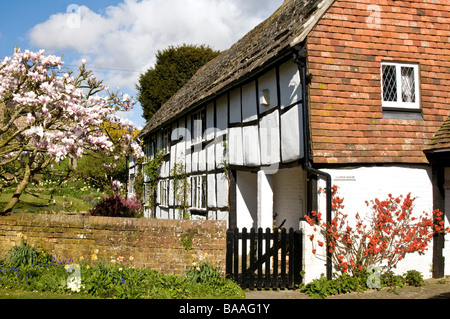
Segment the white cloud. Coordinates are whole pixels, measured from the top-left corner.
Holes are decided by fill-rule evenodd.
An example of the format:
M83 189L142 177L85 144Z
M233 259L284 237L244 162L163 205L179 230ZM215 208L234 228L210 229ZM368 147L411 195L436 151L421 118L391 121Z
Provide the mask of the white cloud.
M45 49L49 52L70 52L76 54L75 61L65 61L69 64L79 64L82 58L87 58L87 68L91 67L111 88L119 87L134 90L140 74L144 72L154 64L156 51L166 49L169 45L192 44L206 44L217 50L225 50L264 19L268 17L282 4L284 0L252 0L244 2L237 0L126 0L116 6L110 6L98 14L85 6L76 7L76 13L60 13L52 16L46 21L35 26L29 33L30 41L33 46Z

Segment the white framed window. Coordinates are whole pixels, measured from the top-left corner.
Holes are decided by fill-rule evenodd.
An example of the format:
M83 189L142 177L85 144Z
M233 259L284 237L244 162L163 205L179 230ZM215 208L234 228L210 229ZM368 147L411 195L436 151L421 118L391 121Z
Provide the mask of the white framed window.
M150 206L150 196L151 198L150 189L150 185L148 183L144 183L144 206Z
M381 62L382 100L382 107L394 108L411 109L417 110L420 109L419 82L419 69L418 64L386 62Z
M206 209L206 175L200 175L198 176L192 176L191 179L192 201L192 209L198 209L202 210Z
M160 206L168 207L169 205L169 179L159 180L158 195L158 202Z
M134 185L135 181L135 175L134 173L130 175L129 179L128 192L130 195L134 195L135 193Z
M170 129L164 129L161 134L162 141L161 148L165 153L167 153L169 152L170 142Z

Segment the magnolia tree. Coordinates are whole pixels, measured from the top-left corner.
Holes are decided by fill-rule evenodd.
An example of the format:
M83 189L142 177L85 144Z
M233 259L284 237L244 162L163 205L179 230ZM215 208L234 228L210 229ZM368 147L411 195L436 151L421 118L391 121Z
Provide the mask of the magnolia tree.
M67 157L80 159L87 151L102 152L106 154L134 155L138 158L143 157L142 148L132 138L134 129L131 122L118 117L119 112L131 110L134 103L128 95L110 90L99 81L86 68L84 59L76 74L65 68L60 56L46 55L44 49L38 52L22 51L15 49L14 54L0 62L0 191L6 187L16 187L13 196L0 215L8 214L18 202L19 198L34 175L51 166L54 162L58 163ZM112 123L124 133L119 139L111 139L109 135L102 127L105 122Z

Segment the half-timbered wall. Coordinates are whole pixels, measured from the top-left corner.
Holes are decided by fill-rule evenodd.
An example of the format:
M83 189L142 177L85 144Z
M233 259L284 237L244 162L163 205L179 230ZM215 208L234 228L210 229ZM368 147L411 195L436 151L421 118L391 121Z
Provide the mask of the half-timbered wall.
M154 147L148 146L150 158L158 148L166 150L166 154L162 163L157 193L157 207L155 213L157 218L180 218L174 193L173 172L176 163L181 163L188 174L191 188L188 200L193 218L226 219L231 207L229 201L229 177L227 169L244 172L264 170L268 176L276 173L285 165L294 163L303 157L302 88L297 64L288 61L230 90L204 105L200 106L146 138L146 144L154 143ZM271 190L268 195L272 206L282 207L281 201L275 199L278 193ZM242 213L257 216L258 205L254 203L246 207ZM237 204L233 206L237 209L238 220L244 206ZM252 183L252 192L256 199L258 183ZM272 222L272 207L270 207L270 216L263 217ZM283 185L280 174L276 180L278 184ZM147 210L145 215L150 216L151 212ZM303 173L297 177L304 179ZM266 194L259 193L260 198ZM303 198L295 202L303 202Z

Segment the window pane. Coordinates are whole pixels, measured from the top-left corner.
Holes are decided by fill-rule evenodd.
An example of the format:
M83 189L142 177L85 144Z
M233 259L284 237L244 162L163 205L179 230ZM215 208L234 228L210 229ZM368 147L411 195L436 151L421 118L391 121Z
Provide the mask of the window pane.
M401 67L401 78L402 82L401 86L402 90L402 102L409 102L414 103L415 101L415 87L414 72L414 68L410 67Z
M396 67L393 65L383 65L382 67L383 83L383 100L386 101L396 102L397 100L397 93L396 72Z
M201 188L201 208L206 208L206 176L202 176L201 179L202 183Z

